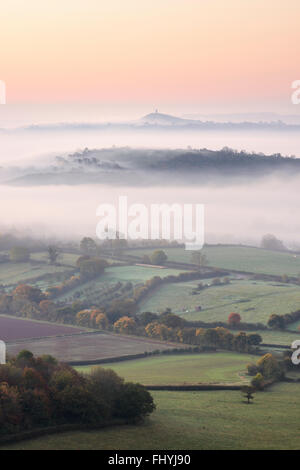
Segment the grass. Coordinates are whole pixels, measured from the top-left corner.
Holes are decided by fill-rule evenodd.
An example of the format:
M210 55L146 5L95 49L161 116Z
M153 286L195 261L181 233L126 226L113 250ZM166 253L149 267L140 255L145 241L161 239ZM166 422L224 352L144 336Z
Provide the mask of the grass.
M177 276L179 273L184 272L184 270L170 269L166 268L164 269L160 269L149 267L144 267L138 266L132 265L134 266L126 266L110 267L105 269L105 272L101 279L102 282L132 282L133 284L142 283L155 276L165 277L169 275Z
M94 302L96 304L102 304L104 300L107 290L118 283L126 284L127 282L131 282L133 286L140 284L155 276L165 277L171 274L176 275L185 270L167 269L161 269L136 266L119 266L106 268L104 274L93 280L88 281L83 285L77 287L59 296L59 300L65 300L69 301L80 298L80 299Z
M15 263L8 262L6 263L0 263L0 284L9 285L15 285L20 282L27 282L31 279L37 278L44 275L53 274L57 273L59 275L67 272L69 270L64 266L53 266L45 264L41 265L37 265L29 262Z
M259 334L262 338L263 339L263 343L270 344L284 345L288 345L290 346L293 341L299 339L300 341L300 336L299 334L287 331L271 330L258 330L256 331L250 331L247 333L255 333ZM232 330L232 332L236 334L237 330Z
M230 284L219 286L214 286L204 289L197 295L191 295L192 290L196 287L199 282L188 282L164 285L159 288L149 297L148 297L140 304L139 311L147 311L158 312L162 311L167 307L171 308L173 312L182 316L188 320L194 321L199 320L208 322L217 321L227 321L228 315L232 312L236 312L240 314L243 321L251 323L261 322L266 324L269 317L272 313L281 314L287 313L299 309L300 303L300 287L289 284L275 284L271 282L256 281L250 280L232 280ZM202 308L201 312L196 311L196 307L200 305Z
M1 447L4 449L46 450L57 449L134 450L150 449L165 450L183 450L188 449L207 450L230 449L278 449L299 450L300 408L300 389L299 384L278 384L267 391L256 394L252 405L246 405L240 392L232 391L188 392L152 392L158 410L142 426L121 426L90 432L71 432L63 434L46 436Z
M216 267L256 273L262 273L278 275L287 274L293 276L298 276L300 272L300 255L295 255L290 253L270 251L258 248L239 246L209 246L202 249L208 259L209 265ZM186 263L192 263L191 255L191 251L188 251L183 248L168 248L164 250L168 257L168 261L172 261ZM141 249L139 250L127 250L126 254L138 256L142 256L153 252L153 249Z
M58 263L60 263L64 265L67 265L74 268L76 267L76 263L78 259L81 255L78 253L70 253L62 252L58 259ZM39 261L48 262L48 257L47 252L43 251L45 252L40 252L32 253L31 255L31 259ZM114 259L109 258L105 256L106 261L109 263L117 263ZM119 261L118 261L119 264L121 262Z
M219 383L234 383L249 382L249 377L245 376L246 366L248 363L257 361L257 356L227 352L220 353L187 354L175 355L164 355L142 359L126 361L118 363L102 364L106 368L112 369L119 375L123 377L128 381L139 382L146 385L178 384ZM93 367L76 367L80 372L89 372Z

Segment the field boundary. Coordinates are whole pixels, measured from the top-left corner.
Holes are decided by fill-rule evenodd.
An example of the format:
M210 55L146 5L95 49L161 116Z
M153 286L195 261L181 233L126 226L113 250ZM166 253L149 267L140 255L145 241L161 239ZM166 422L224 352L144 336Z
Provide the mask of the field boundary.
M246 384L235 385L217 384L191 384L189 385L144 385L145 389L156 391L154 390L161 391L205 391L230 390L234 391L239 390Z
M116 426L129 424L124 420L119 419L108 422L96 425L82 424L67 424L54 426L43 428L39 428L30 430L7 436L0 437L0 447L2 444L19 442L25 440L53 434L58 434L67 432L72 431L89 431Z

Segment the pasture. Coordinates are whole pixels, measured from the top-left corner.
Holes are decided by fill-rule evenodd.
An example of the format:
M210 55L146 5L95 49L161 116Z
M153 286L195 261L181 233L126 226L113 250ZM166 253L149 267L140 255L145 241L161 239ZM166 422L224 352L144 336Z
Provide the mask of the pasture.
M262 338L263 339L263 343L269 344L286 345L290 346L293 341L299 339L300 339L300 335L295 332L275 330L267 329L269 330L266 330L248 331L249 335L251 333L255 333L259 334ZM230 330L233 331L231 332L236 334L237 330Z
M2 445L2 449L46 450L54 449L61 450L65 449L88 450L142 450L146 449L169 450L175 449L180 450L192 449L199 450L260 449L271 450L299 450L300 384L283 383L277 384L266 391L255 394L254 402L250 405L245 404L244 399L239 391L165 392L152 392L157 408L153 415L142 425L136 426L118 426L95 431L83 432L78 431L46 436L12 444Z
M124 266L112 267L106 268L104 274L101 278L101 282L107 282L111 283L118 282L131 282L135 284L143 283L149 279L155 276L159 276L162 278L167 276L172 275L176 276L185 270L172 269L168 268L162 269L146 266L145 267L141 266L129 265L131 266Z
M8 262L0 264L0 284L7 286L14 286L21 282L26 283L35 284L34 279L46 276L52 277L53 274L58 276L67 274L71 275L72 269L64 266L54 266L47 264L36 264L33 262L23 262L17 263Z
M246 354L240 354L232 352L223 352L220 353L180 354L172 355L163 355L115 363L103 364L103 367L112 369L127 381L137 382L147 385L168 385L210 383L210 384L225 383L235 384L249 382L249 377L245 375L246 367L248 363L257 361L257 356L253 356ZM84 367L76 367L81 372L88 372L92 369L89 365Z
M209 266L222 268L228 270L234 270L277 275L282 275L286 274L292 276L298 276L300 272L300 255L296 255L292 253L271 251L253 247L239 246L231 246L221 245L219 246L205 246L202 251L207 257ZM193 264L192 256L192 252L188 251L183 248L168 248L164 250L168 257L168 261L172 261L177 262ZM145 254L150 254L155 250L151 249L142 249L138 250L127 250L125 254L142 257Z
M113 298L117 298L125 284L131 283L133 287L138 284L142 284L149 279L155 276L165 277L172 274L177 275L185 270L167 269L159 269L150 267L146 267L127 265L129 266L118 266L106 268L104 274L95 279L90 280L83 284L59 296L59 300L71 301L77 299L88 300L102 305L105 302L112 300ZM115 284L117 290L115 291L111 297L111 290ZM121 284L118 289L117 284ZM129 293L129 289L127 289L127 293Z
M241 315L242 321L252 323L260 322L265 324L271 314L283 314L299 309L300 303L300 287L292 284L280 284L272 282L268 282L249 280L231 280L230 284L209 287L201 290L196 295L192 295L193 290L196 288L199 282L196 281L162 285L142 301L139 307L140 312L146 311L159 312L164 311L168 306L175 313L182 316L186 319L192 321L202 320L206 322L221 321L227 321L228 315L232 312L236 312ZM197 306L201 306L201 311L197 311ZM206 280L205 284L212 282Z

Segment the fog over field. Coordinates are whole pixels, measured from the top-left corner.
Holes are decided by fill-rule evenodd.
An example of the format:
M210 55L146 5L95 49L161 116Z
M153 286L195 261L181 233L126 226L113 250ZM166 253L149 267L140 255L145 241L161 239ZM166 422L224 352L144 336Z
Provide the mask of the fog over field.
M300 180L299 176L287 180L272 177L248 184L228 186L204 185L203 187L167 187L159 186L152 189L138 187L132 188L121 186L93 185L68 186L62 185L54 186L15 187L2 185L0 189L2 230L14 227L30 233L46 236L53 235L75 238L88 234L95 235L96 225L99 220L96 216L96 209L100 203L117 203L119 194L128 196L128 203L144 203L148 205L154 203L205 203L205 229L208 242L234 242L245 241L257 244L263 234L271 232L290 242L299 242L300 224L299 217L300 203L298 195Z
M205 203L205 229L207 242L245 242L257 244L264 233L272 233L291 244L299 242L300 224L298 217L300 206L298 191L300 180L300 168L297 161L294 168L280 171L276 168L264 172L259 168L245 168L239 174L234 164L225 169L216 167L208 171L180 166L173 171L173 158L185 159L185 153L195 155L196 149L220 150L224 147L269 155L280 153L284 156L300 156L299 132L293 131L200 130L156 129L88 129L80 126L76 129L21 129L0 131L0 164L1 230L16 229L40 236L62 236L75 239L88 234L94 237L97 222L96 209L100 203L117 203L119 195L128 195L128 203L145 203L148 207L152 203ZM90 163L95 156L97 161Z

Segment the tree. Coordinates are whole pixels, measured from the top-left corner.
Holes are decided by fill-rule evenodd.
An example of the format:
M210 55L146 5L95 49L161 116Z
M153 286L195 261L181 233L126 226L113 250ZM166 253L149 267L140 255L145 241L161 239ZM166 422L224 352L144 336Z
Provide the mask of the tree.
M184 319L168 311L164 312L166 313L161 314L159 318L159 322L160 322L167 326L167 327L176 328L178 327L181 328L185 326L186 322Z
M247 352L248 350L249 345L248 344L248 340L247 336L245 332L239 332L234 338L233 342L234 348L236 351L243 352Z
M125 316L123 317L122 317L114 323L114 330L119 333L132 334L136 331L136 323L134 319L130 317L126 316Z
M54 245L49 245L47 248L47 253L49 261L50 264L54 264L56 263L59 256L60 256L60 252L58 248Z
M30 253L28 248L19 246L18 246L11 248L9 255L11 261L14 262L25 262L29 260L30 258Z
M249 405L254 398L253 394L255 393L255 389L251 386L245 386L241 388L241 390L245 398L247 399L247 402Z
M116 404L116 416L124 419L124 418L131 422L139 421L154 411L156 407L152 397L148 391L145 387L139 384L131 383L125 383L122 388L122 392L117 399Z
M235 327L239 325L241 320L241 318L240 314L232 312L229 316L228 319L228 323L231 327Z
M42 300L39 304L39 309L42 317L44 317L51 320L55 320L56 316L56 308L55 303L49 300Z
M167 260L168 259L167 256L163 250L155 250L152 254L150 260L151 258L151 263L154 265L164 265L164 264Z
M97 253L97 245L94 240L90 237L85 237L81 240L80 245L80 251L84 254L90 256L95 256Z
M168 327L160 323L156 322L152 322L147 325L145 329L147 336L160 339L163 340L173 339L173 332L172 328L168 328Z
M281 251L286 249L282 241L276 238L274 235L270 234L267 234L263 236L261 243L261 247L265 249L272 250Z
M80 276L81 277L85 279L91 279L98 276L104 272L105 267L109 266L108 265L107 261L99 258L87 258L89 259L84 259L80 261L78 260L79 264Z
M262 342L262 338L259 334L253 333L248 335L248 343L251 345L258 345Z
M81 326L86 327L90 326L91 314L91 310L87 309L79 311L76 315L76 324Z
M204 340L207 345L213 347L217 347L219 340L219 336L217 330L214 328L209 328L205 330L204 336Z
M257 390L263 390L264 388L264 378L263 376L259 371L254 377L251 382L251 385Z
M258 372L258 368L256 364L251 363L247 365L247 371L248 375L253 376L255 376Z
M208 260L206 255L200 250L198 251L193 251L191 255L192 262L197 265L199 269L202 267L207 265L208 264Z
M155 321L158 319L158 315L156 313L148 312L144 312L139 315L138 316L138 320L141 325L146 326L150 323Z
M277 329L284 329L285 327L285 323L284 319L281 315L273 314L269 317L267 324L270 328Z
M276 358L270 353L267 353L258 360L257 363L258 368L264 378L277 380L281 378L283 374L283 372L280 364Z
M43 292L39 288L24 284L20 284L14 289L13 294L13 298L16 300L25 300L38 303L45 299L45 296Z

